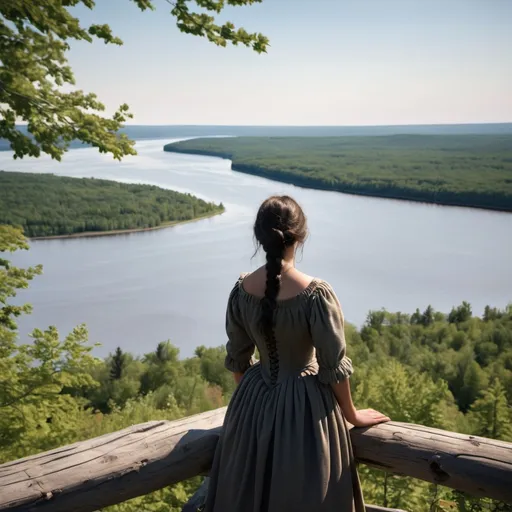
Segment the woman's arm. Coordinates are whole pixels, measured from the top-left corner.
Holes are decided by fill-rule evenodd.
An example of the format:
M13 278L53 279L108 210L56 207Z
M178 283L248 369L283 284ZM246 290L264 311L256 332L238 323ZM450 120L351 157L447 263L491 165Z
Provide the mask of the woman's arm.
M378 424L390 420L386 416L376 411L370 410L357 411L352 401L350 390L349 378L352 373L352 363L346 354L346 344L344 332L344 318L339 301L332 287L325 282L320 282L311 297L310 316L309 322L311 334L319 366L318 379L323 384L330 384L337 401L347 421L355 426L362 427Z
M342 381L331 384L334 393L337 401L347 421L356 427L367 427L386 422L391 419L379 412L372 409L360 410L356 410L352 400L349 379L347 378Z
M246 331L242 315L240 310L239 297L242 276L235 285L229 297L226 312L226 332L228 339L226 346L225 368L234 374L234 379L237 385L238 385L244 373L249 367L255 363L254 358L255 344Z

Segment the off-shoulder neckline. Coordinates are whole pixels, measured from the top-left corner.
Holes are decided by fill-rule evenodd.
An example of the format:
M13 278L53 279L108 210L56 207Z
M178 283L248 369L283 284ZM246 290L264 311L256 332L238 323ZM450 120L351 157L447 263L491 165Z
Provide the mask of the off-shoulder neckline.
M320 279L314 277L306 288L305 288L295 296L284 299L277 299L276 303L278 307L290 305L296 302L300 299L311 294L317 286L321 281ZM250 273L246 273L241 275L238 281L238 287L242 295L248 299L256 303L260 303L262 298L250 293L246 291L243 285L243 281Z

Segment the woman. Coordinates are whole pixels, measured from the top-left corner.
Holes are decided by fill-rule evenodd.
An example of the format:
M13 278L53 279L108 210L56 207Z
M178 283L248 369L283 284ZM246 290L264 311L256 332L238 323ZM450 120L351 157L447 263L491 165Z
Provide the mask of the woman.
M266 265L251 274L240 277L230 295L227 308L226 325L228 337L226 367L233 372L238 386L230 403L213 465L206 507L206 512L364 512L364 505L345 419L356 427L370 426L390 420L374 410L356 410L351 399L349 380L352 370L351 360L347 357L343 326L344 320L338 299L327 282L303 274L294 267L294 258L297 248L303 245L307 235L306 217L298 204L288 196L275 196L266 200L259 209L254 226L255 239L266 253ZM260 362L256 363L253 357L256 346L260 352Z

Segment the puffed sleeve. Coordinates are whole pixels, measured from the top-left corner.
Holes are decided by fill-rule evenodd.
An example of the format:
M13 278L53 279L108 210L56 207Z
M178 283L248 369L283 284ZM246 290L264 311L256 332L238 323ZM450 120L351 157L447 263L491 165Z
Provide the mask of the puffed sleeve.
M315 347L319 368L318 379L325 384L341 382L353 373L352 362L346 355L346 345L344 333L344 319L340 304L335 293L329 284L324 282L319 282L311 297L310 327L313 343Z
M240 307L240 292L241 280L240 278L230 293L227 307L226 316L226 330L228 341L226 346L227 352L225 362L225 366L229 371L243 373L256 362L254 357L255 345L245 330L241 316Z

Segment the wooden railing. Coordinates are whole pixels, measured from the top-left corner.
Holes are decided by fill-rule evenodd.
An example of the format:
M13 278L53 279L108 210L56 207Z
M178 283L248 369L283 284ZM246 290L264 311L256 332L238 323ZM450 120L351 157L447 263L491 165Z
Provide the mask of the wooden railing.
M0 465L0 510L70 512L90 512L133 498L198 475L207 474L211 464L225 412L225 408L174 421L154 421L134 426L127 429L15 461ZM368 429L351 429L351 435L357 461L392 473L413 477L459 490L479 497L488 497L512 504L512 443L479 438L425 427L391 422ZM367 510L383 510L374 507Z

